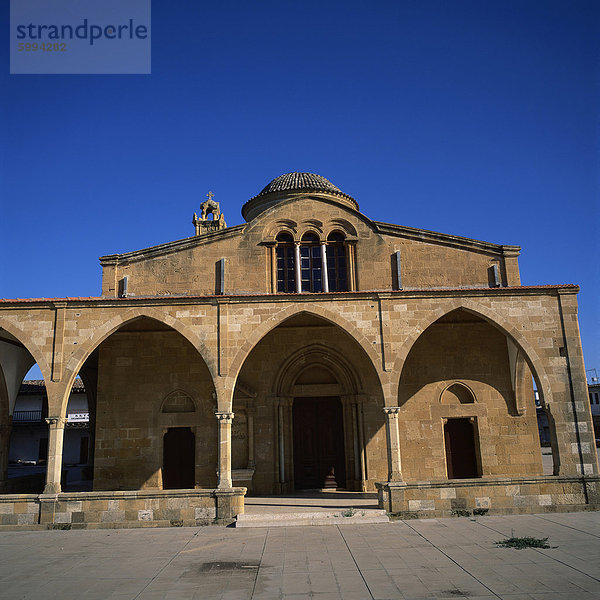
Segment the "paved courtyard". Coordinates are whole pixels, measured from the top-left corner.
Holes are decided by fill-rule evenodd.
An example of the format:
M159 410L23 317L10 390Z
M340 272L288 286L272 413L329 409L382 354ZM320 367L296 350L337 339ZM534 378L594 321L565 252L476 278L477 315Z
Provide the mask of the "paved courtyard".
M378 599L481 598L578 600L600 598L600 513L561 514L398 521L390 524L242 529L217 527L128 530L32 531L0 532L0 595L1 599L69 600L115 599L124 600L193 599L298 599L302 598L360 600ZM517 536L548 537L552 548L518 550L495 547L495 542L513 534Z

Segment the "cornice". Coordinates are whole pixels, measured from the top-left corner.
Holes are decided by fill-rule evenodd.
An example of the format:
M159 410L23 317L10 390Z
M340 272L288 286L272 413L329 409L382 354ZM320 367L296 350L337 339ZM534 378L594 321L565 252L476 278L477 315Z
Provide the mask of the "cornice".
M418 241L441 244L469 250L476 250L480 252L489 252L505 256L519 256L521 248L515 245L502 245L449 234L442 233L428 230L393 224L376 221L372 221L375 229L378 233L402 237Z
M213 305L268 302L272 303L309 302L332 302L352 300L407 299L470 297L527 296L555 296L559 294L577 294L581 288L574 284L559 284L557 285L523 286L492 288L429 288L394 290L374 290L343 292L272 294L237 294L193 296L189 295L173 296L129 296L125 298L109 297L84 297L16 299L0 299L0 310L20 308L33 308L54 309L57 301L65 302L68 309L91 306L98 307L131 307L165 305Z
M149 258L153 258L174 252L203 245L208 242L212 242L218 239L225 239L241 234L246 226L246 224L241 224L212 232L186 238L143 249L138 250L125 253L106 255L99 258L101 266L108 266L137 261Z

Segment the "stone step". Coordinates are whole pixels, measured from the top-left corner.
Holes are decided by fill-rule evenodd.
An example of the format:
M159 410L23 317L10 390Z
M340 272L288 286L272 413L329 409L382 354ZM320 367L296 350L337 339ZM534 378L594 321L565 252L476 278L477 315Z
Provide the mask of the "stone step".
M304 526L342 525L357 524L386 523L390 521L384 509L362 509L340 509L332 511L298 512L278 512L242 514L237 516L235 527L281 527Z

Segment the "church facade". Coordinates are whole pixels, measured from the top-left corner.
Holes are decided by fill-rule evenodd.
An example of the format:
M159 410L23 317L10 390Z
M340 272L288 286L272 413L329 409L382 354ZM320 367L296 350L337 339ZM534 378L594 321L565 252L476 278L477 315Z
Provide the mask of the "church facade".
M5 481L10 427L16 389L34 361L42 370L48 397L48 467L44 494L0 495L1 524L8 526L35 524L72 527L184 525L230 520L243 511L245 494L274 495L309 489L378 491L380 507L404 516L534 512L598 508L600 481L577 317L577 285L521 286L517 248L375 221L360 212L357 201L319 175L292 172L275 179L241 208L245 224L227 227L218 203L210 196L193 219L195 236L131 253L102 256L102 295L98 297L0 301L0 397L1 423L0 478ZM78 374L88 393L94 491L64 493L60 484L65 416L69 393ZM537 427L534 385L549 419L553 473L544 473Z

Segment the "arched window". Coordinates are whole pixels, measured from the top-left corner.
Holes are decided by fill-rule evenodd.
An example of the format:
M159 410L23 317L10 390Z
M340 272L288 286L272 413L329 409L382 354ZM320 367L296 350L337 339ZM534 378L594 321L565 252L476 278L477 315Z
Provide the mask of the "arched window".
M294 251L293 238L289 233L281 232L276 236L277 286L277 292L291 293L296 292L294 258Z
M302 237L300 249L301 292L323 292L323 270L320 240L316 234L309 232Z
M345 238L343 234L339 232L331 232L327 239L327 268L329 291L334 292L348 290L347 264L346 253Z

